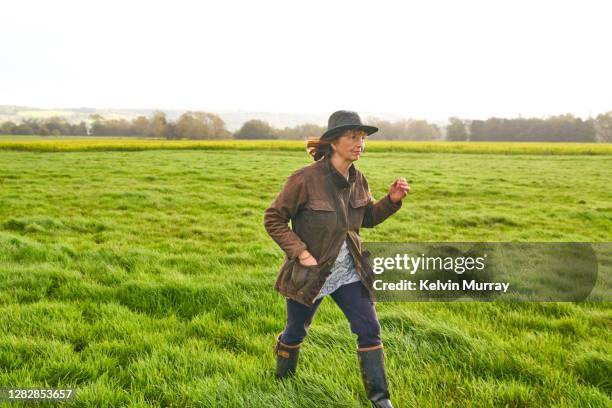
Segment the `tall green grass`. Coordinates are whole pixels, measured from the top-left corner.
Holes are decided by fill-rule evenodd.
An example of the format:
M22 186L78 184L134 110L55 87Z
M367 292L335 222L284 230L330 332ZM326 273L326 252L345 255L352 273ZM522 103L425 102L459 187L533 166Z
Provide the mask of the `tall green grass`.
M323 301L304 344L296 377L280 383L273 379L273 340L285 325L284 299L272 288L283 254L263 230L263 212L292 170L309 163L303 152L289 151L228 150L161 150L89 152L0 152L0 387L32 386L76 387L78 398L68 406L368 407L358 368L355 339L344 316L330 298ZM377 303L392 395L397 407L478 406L606 407L612 405L611 310L610 303ZM611 186L612 164L608 156L456 154L368 151L356 166L366 173L375 198L383 196L394 177L405 176L414 188L399 213L374 229L361 231L365 241L610 241L612 228Z

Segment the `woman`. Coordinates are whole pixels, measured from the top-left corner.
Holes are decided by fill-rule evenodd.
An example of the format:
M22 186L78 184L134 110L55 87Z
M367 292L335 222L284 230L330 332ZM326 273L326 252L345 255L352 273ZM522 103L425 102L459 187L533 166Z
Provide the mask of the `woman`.
M276 377L280 378L293 374L297 365L299 350L318 307L324 296L330 295L348 318L352 332L357 335L358 351L362 376L368 397L376 407L391 407L384 367L380 327L374 307L375 298L372 286L373 276L366 258L367 253L362 253L359 232L360 227L374 227L401 208L402 200L411 189L404 178L398 178L391 184L388 195L378 201L373 200L366 178L353 164L364 150L366 137L377 131L377 127L364 125L356 112L342 110L334 113L329 118L327 131L317 140L309 140L307 147L315 162L292 173L282 190L265 212L264 225L268 233L287 255L279 272L274 288L286 297L287 322L284 331L278 336L275 350L277 357ZM291 219L292 229L287 225Z

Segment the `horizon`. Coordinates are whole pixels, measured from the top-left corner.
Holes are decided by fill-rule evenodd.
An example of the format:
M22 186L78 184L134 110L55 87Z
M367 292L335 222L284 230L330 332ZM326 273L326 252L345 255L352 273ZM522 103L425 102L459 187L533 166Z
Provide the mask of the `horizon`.
M327 118L332 112L297 112L275 111L236 109L205 109L199 108L187 109L136 107L132 108L124 107L103 106L99 107L91 106L41 106L9 104L0 104L0 109L10 107L44 111L65 111L88 110L104 111L105 110L118 112L123 111L136 113L142 111L180 112L195 111L220 114L227 113L273 114L292 116L324 116ZM530 115L518 114L514 116L510 116L492 115L480 117L463 117L456 115L451 115L447 117L433 118L411 116L407 113L383 112L358 112L362 119L372 115L381 115L380 119L387 117L397 116L397 120L425 120L429 122L447 122L450 118L455 117L464 120L486 120L492 118L508 119L523 118L531 118L542 119L570 114L583 120L594 119L600 114L605 114L612 111L612 106L608 109L586 115L580 115L574 112L561 112L538 115ZM344 109L339 107L337 110Z

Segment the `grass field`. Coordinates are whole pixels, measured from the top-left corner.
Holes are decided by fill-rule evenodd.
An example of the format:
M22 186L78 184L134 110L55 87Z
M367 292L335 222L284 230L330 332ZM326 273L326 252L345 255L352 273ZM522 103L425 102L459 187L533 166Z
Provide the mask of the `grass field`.
M7 150L7 140L0 145L0 387L34 386L77 387L77 399L70 406L367 407L355 351L356 342L342 313L330 298L323 301L303 347L297 377L281 383L274 381L273 339L284 327L284 299L272 288L283 254L263 229L263 212L292 170L310 163L299 146L276 151L241 146L212 149L46 152L52 145ZM608 407L612 405L612 308L609 303L377 303L393 400L397 407L475 406ZM484 154L467 154L402 151L384 152L383 145L368 150L357 165L367 176L375 198L383 196L394 177L405 176L414 188L398 214L374 229L361 231L365 241L612 241L612 158L606 154L563 154L561 145L541 147L550 154Z
M159 149L237 150L305 151L304 141L271 140L168 140L126 137L112 137L20 136L0 135L0 150L35 151L133 151ZM384 153L393 152L435 153L466 153L560 155L612 155L612 144L600 143L550 143L528 142L457 142L435 141L380 141L373 138L367 142L367 151Z

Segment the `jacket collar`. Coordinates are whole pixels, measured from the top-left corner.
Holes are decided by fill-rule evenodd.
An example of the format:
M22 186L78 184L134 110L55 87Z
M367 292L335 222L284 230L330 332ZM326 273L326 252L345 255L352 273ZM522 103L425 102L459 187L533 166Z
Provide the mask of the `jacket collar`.
M324 167L330 175L336 186L340 188L346 188L355 182L356 176L356 170L353 162L349 167L349 177L348 181L335 167L332 163L329 156L325 156L322 160L324 161Z

